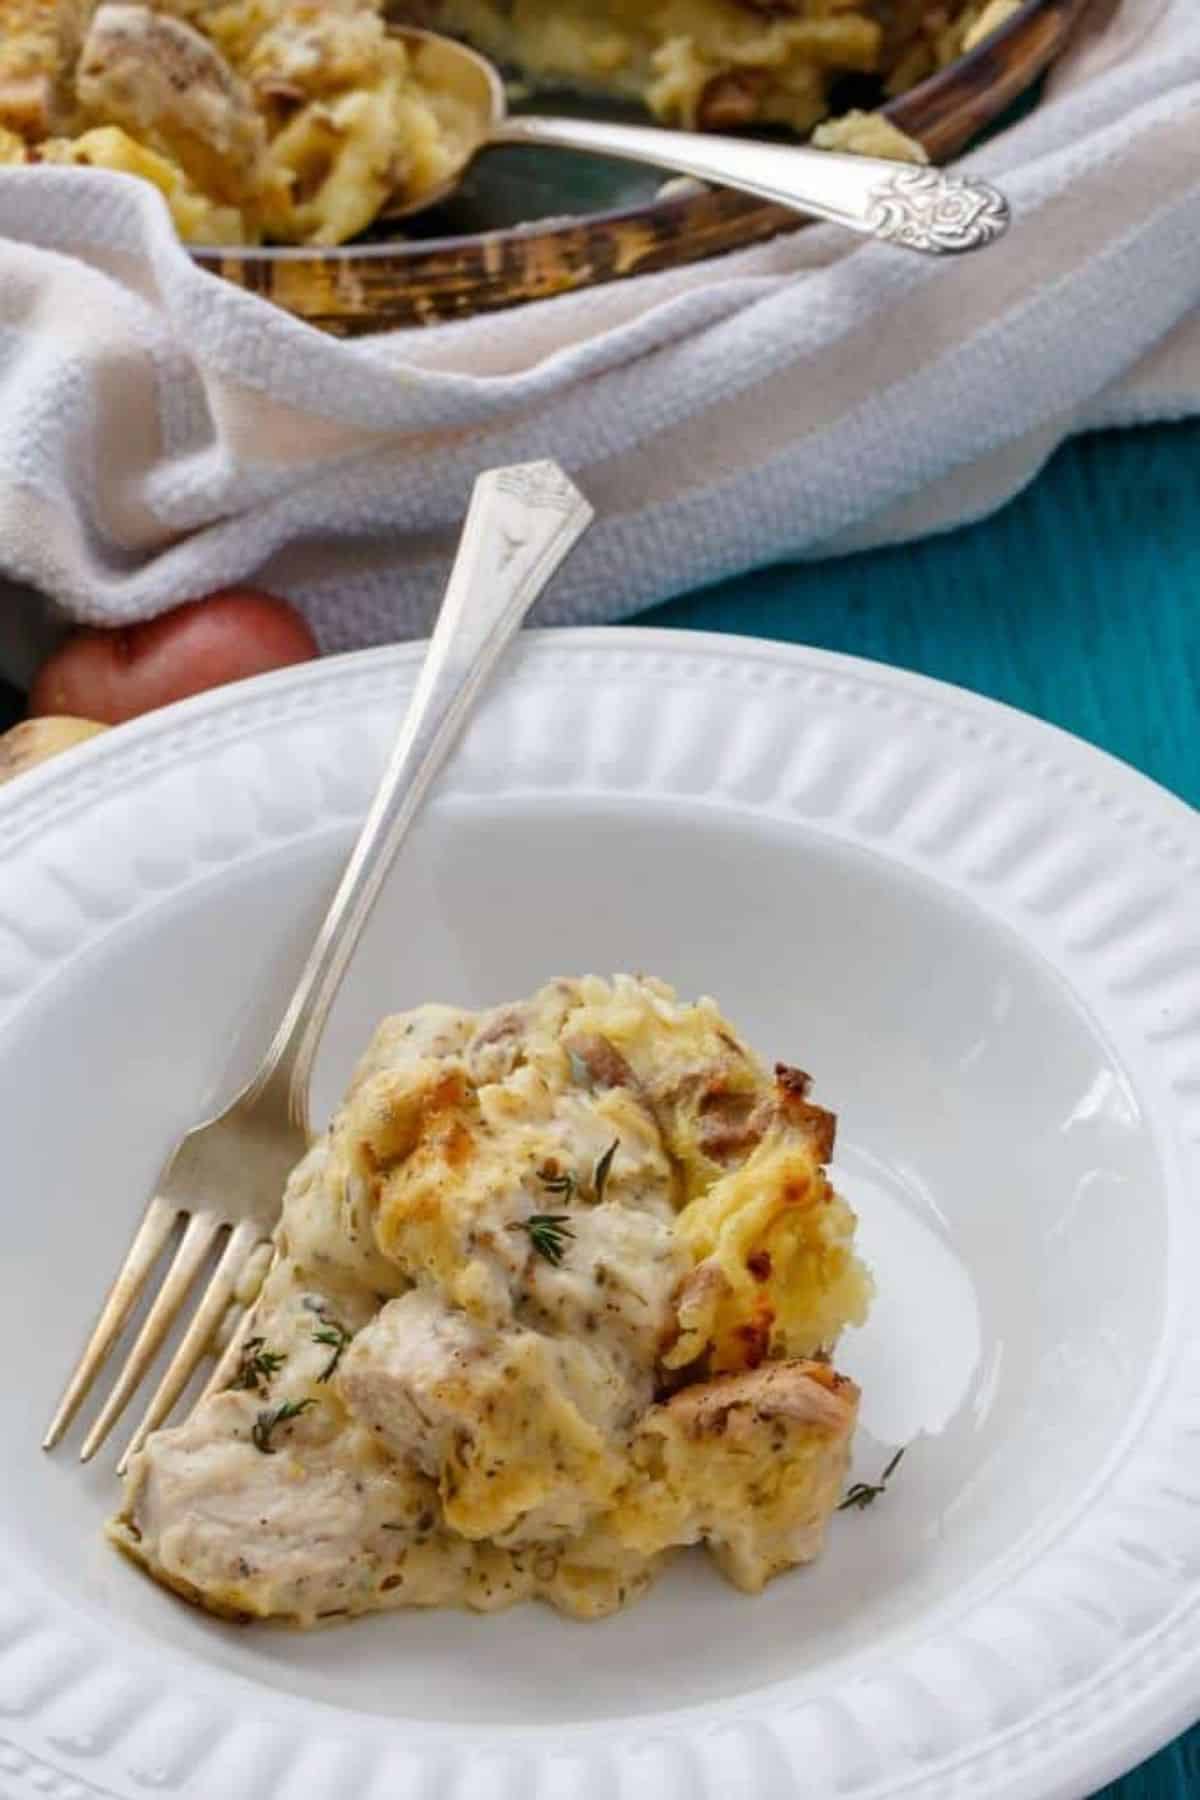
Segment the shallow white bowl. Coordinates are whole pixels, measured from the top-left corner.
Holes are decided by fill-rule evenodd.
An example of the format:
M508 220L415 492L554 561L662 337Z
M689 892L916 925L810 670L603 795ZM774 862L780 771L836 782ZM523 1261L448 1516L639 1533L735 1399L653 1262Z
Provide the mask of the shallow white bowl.
M859 1212L880 1299L838 1359L865 1387L856 1473L874 1478L895 1444L910 1446L890 1492L869 1511L838 1516L825 1559L747 1601L694 1555L626 1616L586 1629L533 1607L498 1616L399 1614L309 1636L219 1625L159 1592L104 1547L98 1527L115 1494L110 1468L36 1450L57 1389L169 1143L252 1066L351 840L418 662L416 648L334 660L205 696L86 746L0 795L0 1129L6 1149L0 1307L9 1372L0 1406L0 1786L6 1795L140 1795L156 1787L200 1800L582 1800L809 1795L1042 1796L1084 1793L1191 1721L1200 1691L1200 1339L1196 1303L1200 1097L1200 823L1186 808L1100 754L1004 709L892 670L739 639L611 630L555 633L523 644L392 876L332 1020L317 1075L317 1111L326 1112L378 1016L430 997L478 1005L521 994L556 973L642 969L718 998L756 1047L813 1070L818 1097L841 1114L838 1177Z

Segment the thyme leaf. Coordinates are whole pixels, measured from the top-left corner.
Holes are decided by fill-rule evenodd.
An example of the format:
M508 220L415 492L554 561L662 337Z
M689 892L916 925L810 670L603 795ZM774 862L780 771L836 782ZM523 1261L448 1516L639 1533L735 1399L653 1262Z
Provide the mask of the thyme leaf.
M285 1401L276 1407L259 1411L251 1432L251 1439L256 1449L265 1455L276 1454L270 1438L278 1426L295 1419L316 1403L311 1397L298 1402Z
M605 1188L616 1152L619 1147L619 1139L614 1139L612 1143L596 1163L592 1181L593 1190L597 1204L603 1201Z
M231 1390L263 1391L286 1360L286 1353L270 1351L266 1346L266 1340L261 1336L255 1336L246 1340L242 1347L238 1370L231 1384Z
M881 1475L879 1482L874 1484L859 1482L852 1485L836 1509L840 1511L852 1508L863 1510L871 1504L886 1491L889 1482L905 1453L905 1447L901 1447L890 1460Z
M534 1214L523 1220L515 1221L510 1228L523 1230L528 1234L533 1250L553 1266L560 1266L564 1257L567 1239L573 1238L574 1234L570 1228L568 1214Z
M343 1352L352 1339L352 1335L336 1319L324 1318L320 1329L313 1333L312 1342L332 1347L332 1354L326 1365L316 1378L319 1383L325 1383L329 1381L339 1365Z

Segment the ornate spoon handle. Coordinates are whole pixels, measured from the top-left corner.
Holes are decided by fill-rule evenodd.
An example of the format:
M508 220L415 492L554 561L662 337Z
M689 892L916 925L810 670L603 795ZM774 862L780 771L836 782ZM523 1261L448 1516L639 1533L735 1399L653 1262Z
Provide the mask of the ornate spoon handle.
M933 255L956 254L985 247L1003 235L1011 218L1005 197L983 180L933 168L752 140L566 118L512 117L497 124L488 138L491 143L565 148L631 160L738 189L898 245Z

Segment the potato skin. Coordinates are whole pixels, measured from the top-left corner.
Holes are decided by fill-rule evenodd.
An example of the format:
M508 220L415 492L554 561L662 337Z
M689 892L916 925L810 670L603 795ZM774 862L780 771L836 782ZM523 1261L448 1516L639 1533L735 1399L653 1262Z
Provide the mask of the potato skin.
M69 715L115 725L172 702L224 684L315 658L319 648L306 622L286 601L251 588L229 588L177 607L152 620L120 629L81 629L70 634L40 668L30 691L30 716Z

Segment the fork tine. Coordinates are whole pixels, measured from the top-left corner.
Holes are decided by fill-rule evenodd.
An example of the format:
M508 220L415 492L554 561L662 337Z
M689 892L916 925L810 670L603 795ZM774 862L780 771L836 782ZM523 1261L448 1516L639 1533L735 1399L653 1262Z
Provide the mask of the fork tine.
M249 1323L254 1309L251 1305L244 1307L228 1342L215 1363L198 1397L197 1404L229 1385L239 1365L244 1342L248 1334Z
M148 1435L168 1416L207 1349L213 1333L233 1293L239 1272L246 1258L261 1239L261 1228L253 1221L242 1221L232 1232L202 1300L141 1421L117 1464L116 1473L122 1477L130 1459L141 1447Z
M114 1281L90 1339L65 1388L43 1442L43 1449L52 1449L62 1438L109 1356L178 1217L179 1208L156 1196L147 1208L123 1264Z
M251 1301L243 1310L232 1332L228 1343L217 1360L197 1400L197 1404L229 1384L239 1363L241 1353L254 1312L255 1302ZM273 1257L266 1274L275 1266Z
M193 1280L224 1223L216 1214L205 1211L191 1214L178 1249L116 1384L81 1448L80 1461L88 1461L104 1442L147 1372L171 1325L178 1314Z

